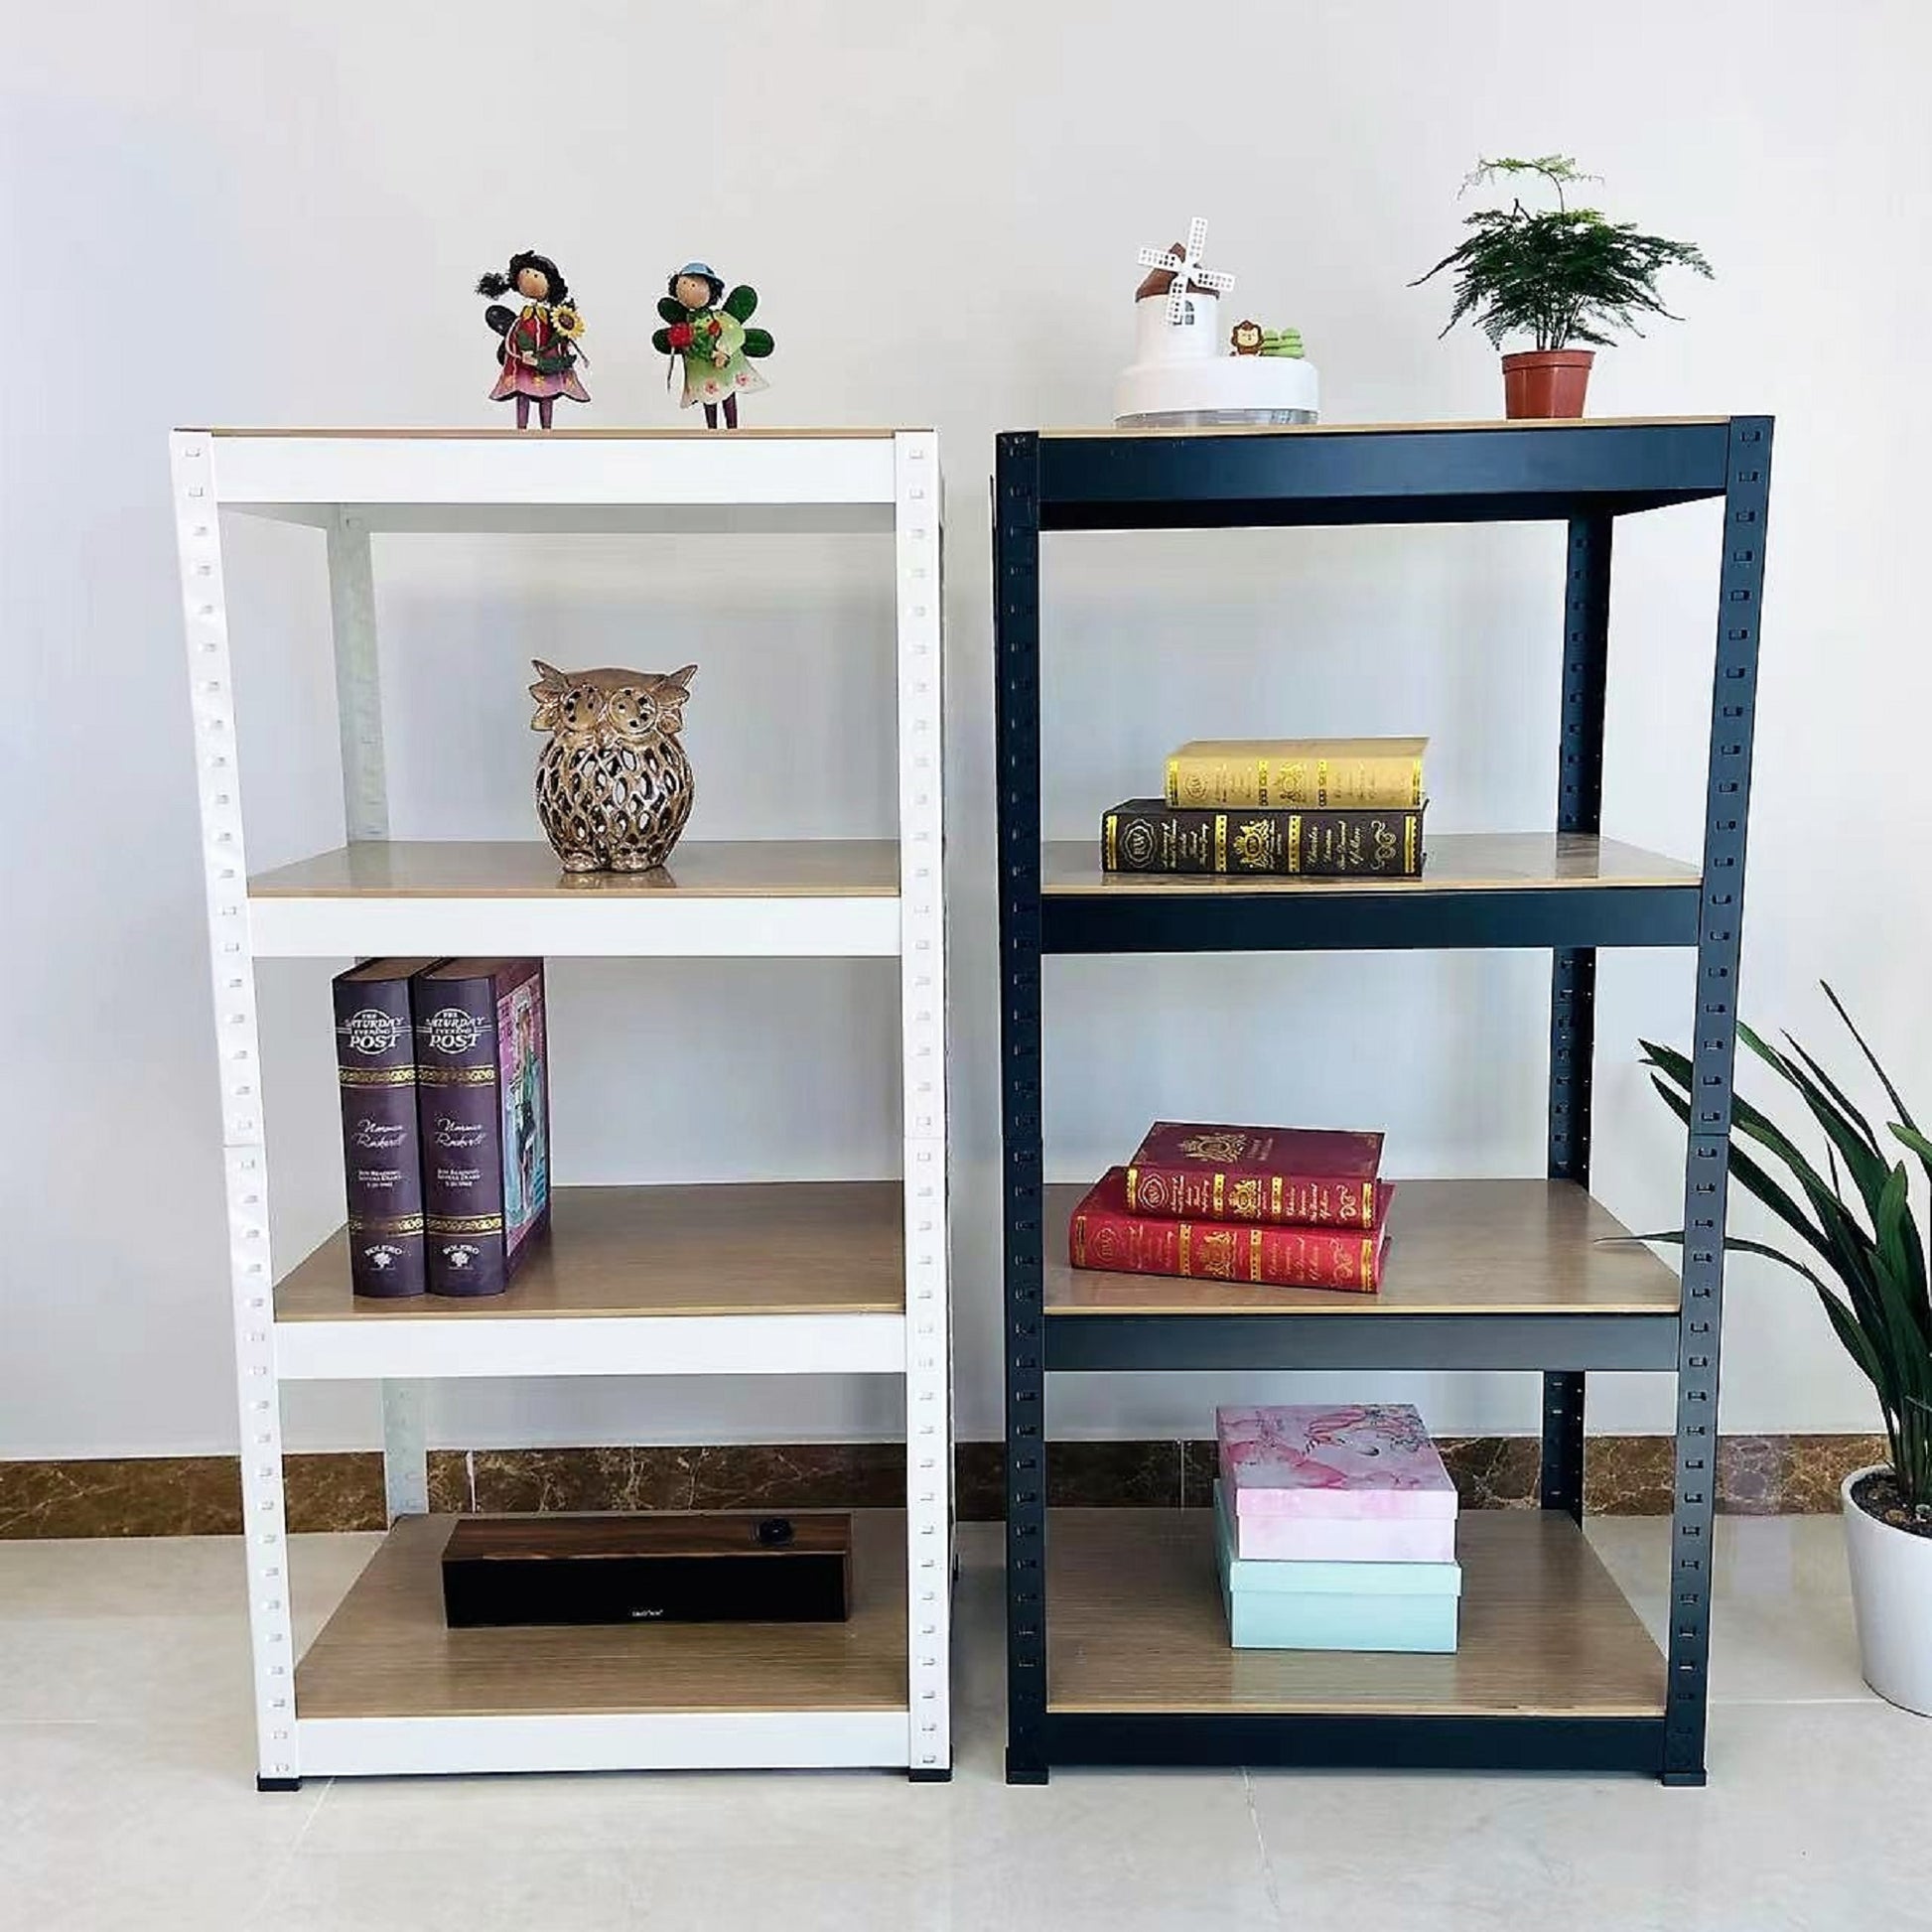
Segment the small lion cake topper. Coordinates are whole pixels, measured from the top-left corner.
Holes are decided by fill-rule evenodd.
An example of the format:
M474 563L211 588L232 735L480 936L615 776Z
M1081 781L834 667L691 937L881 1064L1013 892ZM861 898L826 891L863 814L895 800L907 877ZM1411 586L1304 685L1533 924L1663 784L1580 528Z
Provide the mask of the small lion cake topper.
M531 401L537 404L540 429L551 429L554 401L560 394L580 403L591 400L575 370L580 361L589 366L581 345L584 329L582 314L571 301L567 282L553 260L530 250L511 255L505 273L487 272L477 283L477 293L492 300L484 315L485 324L502 340L496 351L501 371L489 399L514 400L516 428L528 429ZM522 300L521 311L498 305L495 299L512 293Z
M539 822L567 872L642 872L664 865L688 821L695 795L694 773L679 737L695 664L666 675L609 667L568 673L535 659L539 680L529 688L536 705L531 729L551 734L537 765L535 792Z
M704 261L693 259L672 273L657 310L665 325L652 335L652 346L671 357L666 384L682 369L681 407L702 404L708 428L717 428L721 407L727 430L738 429L738 397L769 386L751 361L771 355L774 341L766 330L747 327L759 299L750 285L738 285L727 295L724 280Z

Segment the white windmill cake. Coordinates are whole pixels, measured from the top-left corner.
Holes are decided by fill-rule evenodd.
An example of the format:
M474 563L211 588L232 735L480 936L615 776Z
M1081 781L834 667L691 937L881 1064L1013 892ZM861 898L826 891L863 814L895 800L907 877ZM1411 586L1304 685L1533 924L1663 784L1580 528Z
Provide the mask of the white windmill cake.
M1221 296L1233 287L1233 276L1201 266L1207 222L1199 216L1189 221L1185 241L1166 250L1141 249L1137 261L1151 271L1137 291L1135 361L1116 380L1114 418L1120 428L1311 423L1318 419L1318 372L1303 355L1300 337L1295 331L1268 331L1245 319L1226 329L1221 320Z

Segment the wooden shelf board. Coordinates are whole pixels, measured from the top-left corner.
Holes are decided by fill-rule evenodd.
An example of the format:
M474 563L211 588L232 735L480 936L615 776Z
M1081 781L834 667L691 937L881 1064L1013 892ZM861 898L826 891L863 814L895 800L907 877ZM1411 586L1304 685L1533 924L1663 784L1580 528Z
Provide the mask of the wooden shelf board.
M649 873L564 873L546 841L358 841L250 878L248 891L253 898L632 898L663 895L685 898L843 897L891 898L898 896L899 849L893 840L688 842L678 845L668 866Z
M903 1710L907 1704L904 1516L896 1511L863 1511L854 1513L853 1615L844 1623L536 1627L449 1630L444 1621L439 1562L455 1516L405 1517L391 1532L301 1661L296 1676L297 1712L302 1720L622 1714Z
M176 433L205 433L218 438L243 439L432 441L514 441L534 446L563 442L624 441L718 443L718 432L703 429L598 427L564 428L536 433L505 427L405 427L361 428L182 426ZM743 428L722 439L729 444L765 441L878 441L910 432L899 427L845 427L837 428Z
M1458 1652L1444 1656L1235 1650L1230 1646L1215 1563L1211 1510L1087 1509L1049 1511L1047 1534L1048 1709L1054 1712L1459 1716L1655 1717L1664 1709L1665 1669L1660 1653L1577 1526L1559 1511L1464 1512L1456 1532L1463 1577Z
M518 1271L504 1295L481 1300L427 1296L388 1301L352 1297L345 1234L330 1238L281 1282L274 1295L277 1322L567 1318L630 1314L664 1316L902 1313L904 1303L902 1188L895 1181L760 1182L682 1185L560 1187L554 1193L550 1236Z
M1045 842L1040 850L1042 895L1090 895L1114 897L1390 893L1413 895L1481 891L1560 891L1584 888L1696 888L1701 881L1697 868L1635 847L1591 835L1532 833L1425 835L1426 867L1420 879L1368 877L1325 878L1106 873L1101 869L1098 840Z
M1085 1185L1063 1182L1046 1188L1045 1308L1050 1316L1145 1314L1420 1315L1675 1314L1681 1302L1677 1275L1649 1249L1626 1239L1629 1230L1575 1182L1507 1179L1398 1181L1389 1219L1389 1250L1381 1290L1368 1294L1075 1270L1066 1259L1066 1230Z
M1728 423L1726 416L1661 416L1647 417L1553 419L1490 419L1429 422L1275 424L1195 426L1079 427L1041 430L1042 440L1111 440L1119 438L1222 438L1234 436L1317 437L1342 435L1417 434L1451 431L1582 430L1706 426Z

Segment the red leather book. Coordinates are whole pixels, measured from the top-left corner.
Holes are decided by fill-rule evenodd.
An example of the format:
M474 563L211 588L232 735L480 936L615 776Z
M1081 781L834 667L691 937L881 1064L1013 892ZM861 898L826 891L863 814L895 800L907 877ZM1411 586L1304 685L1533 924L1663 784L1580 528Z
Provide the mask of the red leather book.
M1396 1189L1389 1182L1380 1184L1378 1218L1366 1229L1261 1225L1159 1217L1134 1212L1127 1203L1127 1170L1114 1167L1081 1201L1070 1218L1069 1247L1071 1265L1078 1269L1371 1293L1378 1288L1387 1245L1384 1216Z
M1217 1220L1368 1228L1379 1219L1378 1173L1384 1136L1377 1132L1215 1126L1192 1123L1156 1122L1125 1169L1126 1206L1136 1213Z

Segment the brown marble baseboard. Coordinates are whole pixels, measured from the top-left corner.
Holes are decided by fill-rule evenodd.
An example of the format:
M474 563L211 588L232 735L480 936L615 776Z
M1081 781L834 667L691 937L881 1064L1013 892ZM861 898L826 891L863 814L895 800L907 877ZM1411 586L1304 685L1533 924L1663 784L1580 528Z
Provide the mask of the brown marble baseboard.
M901 1498L901 1450L892 1443L725 1447L433 1450L430 1457L431 1504L438 1511L497 1513L553 1510L892 1506ZM241 1516L238 1464L232 1456L0 1461L0 1540L239 1533ZM1834 1511L1843 1475L1885 1456L1877 1436L1798 1435L1725 1437L1719 1448L1719 1508L1737 1515ZM1158 1440L1059 1443L1050 1447L1049 1497L1056 1504L1170 1506L1205 1504L1215 1462L1210 1443ZM379 1529L385 1526L381 1458L374 1451L292 1454L285 1463L289 1525L295 1531ZM1587 1455L1587 1504L1592 1512L1639 1515L1669 1513L1672 1442L1664 1437L1592 1437ZM1530 1507L1537 1501L1538 1444L1531 1438L1443 1439L1442 1447L1465 1508ZM1003 1513L1003 1445L963 1442L957 1449L958 1513L964 1520L997 1520Z

